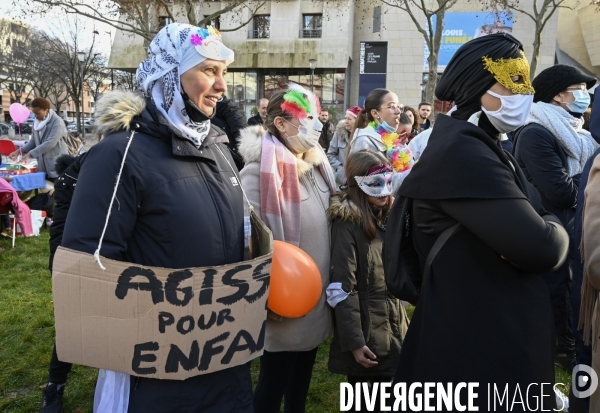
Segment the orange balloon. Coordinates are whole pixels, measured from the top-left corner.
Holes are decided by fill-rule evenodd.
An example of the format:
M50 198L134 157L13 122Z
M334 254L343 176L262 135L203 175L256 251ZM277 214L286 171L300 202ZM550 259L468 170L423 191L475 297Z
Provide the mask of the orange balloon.
M295 318L308 314L318 303L322 293L322 281L319 269L313 259L303 250L289 243L275 240L272 261L268 305L270 310L284 317Z

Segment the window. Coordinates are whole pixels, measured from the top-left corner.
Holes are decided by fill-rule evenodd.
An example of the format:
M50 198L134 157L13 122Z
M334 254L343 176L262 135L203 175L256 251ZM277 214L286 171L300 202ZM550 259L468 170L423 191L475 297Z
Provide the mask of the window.
M381 6L376 6L375 8L374 6L373 17L373 33L375 33L380 32L381 28Z
M211 20L210 23L211 26L218 30L220 30L220 16L217 16L217 17Z
M12 39L8 38L6 40L6 45L9 46L11 45L11 40Z
M248 38L259 39L266 38L270 38L270 15L258 15L253 18L253 30L250 30L248 34Z
M0 95L0 106L2 106L2 95Z
M167 25L173 23L172 19L166 16L159 16L159 21L158 28L159 30L163 28Z
M322 14L304 14L303 17L303 28L301 32L301 38L321 38L322 30Z

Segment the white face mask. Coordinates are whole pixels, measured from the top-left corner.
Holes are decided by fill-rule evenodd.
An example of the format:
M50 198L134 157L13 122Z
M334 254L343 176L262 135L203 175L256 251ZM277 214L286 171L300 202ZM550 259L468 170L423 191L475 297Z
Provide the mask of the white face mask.
M296 154L302 154L315 147L318 143L321 133L322 124L320 122L312 124L314 126L318 126L319 130L312 129L302 124L298 126L282 118L285 121L298 129L298 134L291 136L286 133L286 141L288 148L291 151Z
M524 124L529 114L533 100L533 95L527 95L517 94L509 96L504 96L488 90L487 93L501 100L501 108L495 111L489 111L482 107L483 112L487 115L490 122L500 133L507 133L515 130Z

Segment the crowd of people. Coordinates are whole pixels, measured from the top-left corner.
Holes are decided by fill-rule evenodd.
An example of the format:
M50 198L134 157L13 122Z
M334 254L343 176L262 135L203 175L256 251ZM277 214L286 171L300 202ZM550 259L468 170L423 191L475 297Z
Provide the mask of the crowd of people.
M582 127L596 80L571 66L555 65L537 74L532 83L522 44L509 34L494 34L469 41L459 49L448 64L435 92L438 99L455 103L451 111L432 120L433 105L423 101L416 109L403 105L399 96L389 89L373 89L362 106L350 106L336 125L311 91L294 84L259 101L256 115L247 121L225 97L224 75L234 58L216 30L175 23L165 26L150 44L147 59L140 64L136 75L139 93L117 91L106 94L96 105L97 133L103 138L86 153L45 167L51 177L57 177L55 221L51 228L51 254L60 246L93 254L104 231L100 255L114 260L166 268L210 267L244 261L248 236L246 199L277 240L292 244L306 252L319 268L323 288L317 305L303 317L287 318L268 310L258 384L252 389L249 363L180 381L132 377L125 404L117 412L194 412L277 413L283 401L285 413L304 412L318 348L331 336L328 370L346 376L349 383L477 382L526 387L532 383L554 383L554 364L570 372L576 364L600 365L600 355L591 352L600 330L597 302L600 276L598 269L600 217L600 99L594 102L588 130ZM43 397L42 413L62 412L62 397L71 365L59 360L55 348ZM591 400L571 398L571 412L599 411L600 398L593 394ZM556 407L551 386L537 403L546 410ZM38 141L24 148L32 156L42 156ZM416 305L410 325L402 299ZM106 386L96 391L97 398L117 390ZM54 115L46 111L38 118L51 125ZM105 219L113 196L119 200ZM123 171L115 190L115 175Z

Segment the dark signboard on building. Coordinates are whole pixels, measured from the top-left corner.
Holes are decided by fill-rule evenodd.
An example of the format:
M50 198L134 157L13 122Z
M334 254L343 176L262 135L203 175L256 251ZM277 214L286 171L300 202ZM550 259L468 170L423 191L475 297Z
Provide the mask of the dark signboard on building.
M387 54L388 42L361 42L360 46L360 74L386 74L387 66Z
M359 105L364 106L364 102L369 92L376 88L386 88L387 54L388 42L360 42L359 70L360 79L359 94Z

